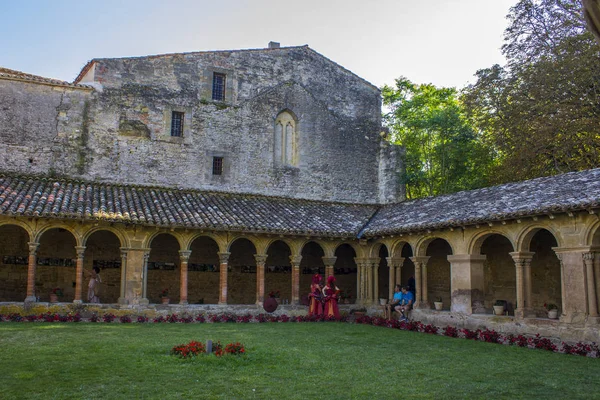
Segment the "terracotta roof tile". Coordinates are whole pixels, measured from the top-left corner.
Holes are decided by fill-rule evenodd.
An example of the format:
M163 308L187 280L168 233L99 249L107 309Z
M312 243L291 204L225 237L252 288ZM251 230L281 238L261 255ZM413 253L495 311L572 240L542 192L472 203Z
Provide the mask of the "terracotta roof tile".
M544 214L587 209L600 206L600 168L540 178L440 196L421 199L388 205L381 208L362 233L363 236L375 236L429 229L433 230L448 227L453 227Z
M344 237L355 237L378 207L370 205L357 205L243 194L237 194L123 185L117 185L41 177L23 177L7 173L0 175L0 214L4 215L86 220L101 220L153 226L227 230Z
M2 78L6 79L26 81L44 84L56 86L61 86L84 89L91 90L94 88L88 85L83 84L71 83L55 79L43 77L26 73L19 71L6 68L0 67L0 79Z

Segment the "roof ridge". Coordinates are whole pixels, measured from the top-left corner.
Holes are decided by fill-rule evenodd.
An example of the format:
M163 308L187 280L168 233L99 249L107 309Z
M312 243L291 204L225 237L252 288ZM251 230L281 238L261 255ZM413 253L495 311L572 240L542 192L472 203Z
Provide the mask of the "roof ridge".
M11 69L4 67L0 67L0 78L38 83L43 84L57 86L63 86L76 88L89 89L93 89L93 87L89 85L68 82L53 78L49 78L20 71Z

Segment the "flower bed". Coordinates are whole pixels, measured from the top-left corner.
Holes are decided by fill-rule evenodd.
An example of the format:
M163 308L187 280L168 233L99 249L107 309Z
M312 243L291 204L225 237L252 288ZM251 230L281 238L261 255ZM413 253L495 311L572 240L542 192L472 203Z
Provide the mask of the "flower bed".
M125 314L118 318L113 313L106 313L99 315L95 313L88 318L84 318L78 313L61 314L48 312L41 314L21 315L20 313L0 314L0 322L47 322L51 323L60 322L78 322L82 321L111 323L118 321L122 323L131 323L135 321L139 323L259 323L271 322L275 323L326 322L352 322L348 314L344 314L338 319L319 316L296 316L260 314L255 316L249 314L237 316L230 313L201 315L196 316L171 314L150 319L144 316L131 317ZM538 335L532 336L504 334L489 329L481 330L472 330L447 326L442 328L430 324L426 325L418 321L405 321L389 320L379 317L361 316L354 319L354 323L371 325L444 336L458 338L551 351L561 353L584 356L595 358L600 358L600 350L598 344L581 342L576 343L556 342ZM227 344L224 349L218 341L213 348L215 354L229 353L234 354L243 353L243 346L238 343L232 343L228 350ZM188 349L187 354L193 353L192 349Z
M187 344L181 344L174 346L171 350L171 354L183 358L190 358L206 354L207 352L207 347L202 342L192 341ZM212 352L216 357L221 357L225 355L232 355L237 356L245 354L245 350L244 345L239 342L231 343L227 344L225 347L218 341L213 344Z

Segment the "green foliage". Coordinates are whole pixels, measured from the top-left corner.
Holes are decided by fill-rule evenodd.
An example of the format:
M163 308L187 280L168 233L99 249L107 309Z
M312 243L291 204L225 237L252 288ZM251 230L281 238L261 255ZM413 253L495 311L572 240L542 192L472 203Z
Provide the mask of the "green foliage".
M493 154L466 118L456 90L452 88L439 88L429 84L418 85L402 77L397 79L395 88L384 86L382 90L384 104L390 111L384 115L384 119L392 134L392 140L406 148L404 159L405 170L402 178L409 199L443 194L485 186L488 181L488 171L493 162Z
M330 399L457 398L551 398L557 396L572 399L597 397L597 359L548 352L364 325L337 323L209 324L59 324L2 322L0 326L3 361L0 365L1 398L10 399L170 399L174 398L231 399L292 399L323 398ZM209 338L217 338L226 343L240 340L249 348L245 357L199 357L192 360L171 357L169 347L195 339L203 341Z
M600 48L586 28L579 0L520 0L510 11L508 17L510 24L506 30L503 51L509 63L504 67L496 65L476 72L477 82L465 89L463 99L468 114L485 138L496 150L499 157L499 164L492 175L497 183L592 168L600 167Z

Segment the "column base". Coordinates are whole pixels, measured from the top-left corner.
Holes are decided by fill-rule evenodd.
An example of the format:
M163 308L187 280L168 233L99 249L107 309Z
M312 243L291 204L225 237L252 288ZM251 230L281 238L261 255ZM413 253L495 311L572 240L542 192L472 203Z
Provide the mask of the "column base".
M26 303L32 303L37 302L37 300L36 296L27 296L25 300L23 301Z
M118 304L122 305L126 305L128 304L128 300L127 299L123 297L119 297L117 303L118 301Z
M150 304L148 299L147 298L143 298L139 300L139 304L142 305L148 305Z
M73 304L83 304L83 301L81 300L75 300L74 299Z
M431 305L427 302L426 302L420 301L422 302L417 303L414 308L416 309L420 309L425 310L431 309Z
M188 301L186 300L180 300L179 304L182 305L187 305L188 303Z
M225 302L218 302L218 305L226 305L229 303Z
M596 326L600 325L600 316L588 316L586 323L586 326Z

